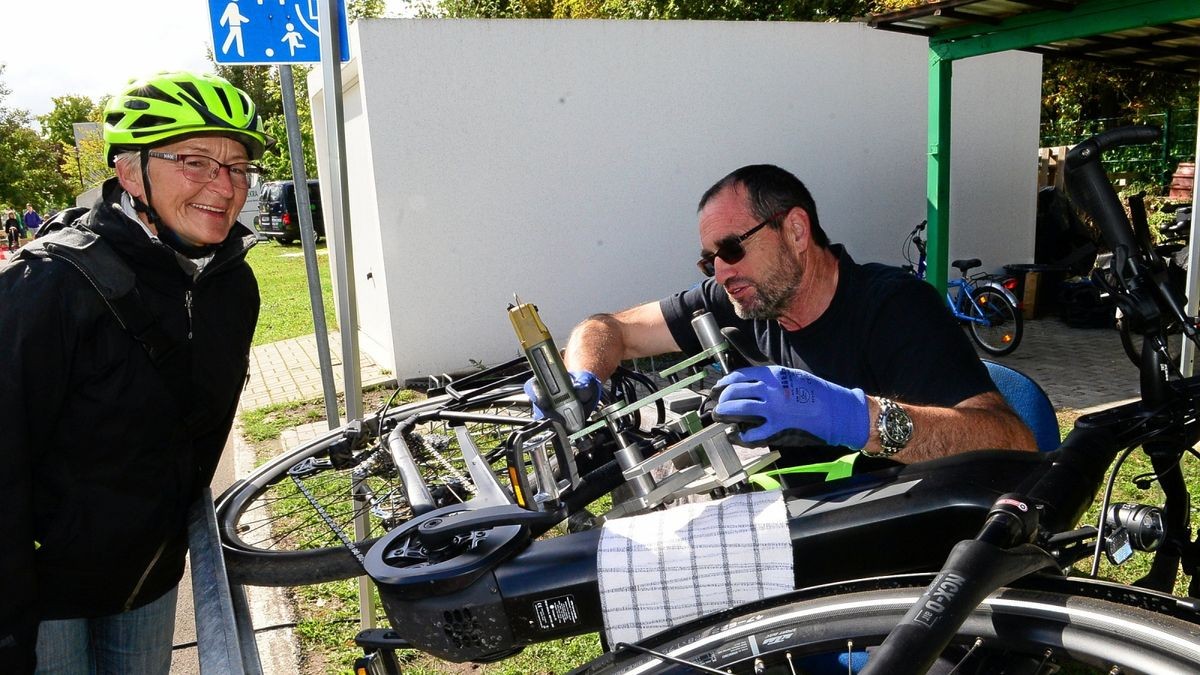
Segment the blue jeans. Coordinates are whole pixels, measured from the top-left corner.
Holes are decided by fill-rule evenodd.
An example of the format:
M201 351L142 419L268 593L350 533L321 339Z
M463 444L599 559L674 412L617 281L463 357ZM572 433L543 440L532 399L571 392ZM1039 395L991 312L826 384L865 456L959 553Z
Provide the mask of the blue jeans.
M42 621L39 626L37 645L37 675L124 675L128 674L151 675L169 673L176 611L177 587L158 599L137 609L105 617Z

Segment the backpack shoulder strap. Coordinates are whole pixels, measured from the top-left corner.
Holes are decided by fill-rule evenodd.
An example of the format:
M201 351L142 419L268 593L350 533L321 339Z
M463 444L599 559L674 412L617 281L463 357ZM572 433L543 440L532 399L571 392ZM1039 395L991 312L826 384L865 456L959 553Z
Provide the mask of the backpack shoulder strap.
M35 240L22 249L21 255L57 259L70 265L83 275L102 298L119 323L147 352L156 365L160 366L173 355L176 344L161 328L158 321L145 304L137 290L135 273L103 239L90 230L76 226L63 227Z
M163 328L138 291L135 272L106 241L87 227L86 219L81 219L90 209L74 208L59 213L52 219L50 232L21 248L18 257L53 259L66 263L82 274L101 297L122 328L143 348L184 415L184 424L193 429L205 415L193 397L190 348L187 343L174 340Z

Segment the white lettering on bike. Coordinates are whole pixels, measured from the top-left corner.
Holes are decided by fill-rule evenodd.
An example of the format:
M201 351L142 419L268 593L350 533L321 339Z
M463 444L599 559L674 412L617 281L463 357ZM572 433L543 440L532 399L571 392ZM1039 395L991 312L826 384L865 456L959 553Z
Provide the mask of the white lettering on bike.
M579 617L575 601L572 594L536 601L534 607L540 630L547 630L559 628L563 626L579 624Z
M943 572L930 586L923 595L918 604L919 609L914 617L913 621L930 628L940 620L962 588L965 577L953 572Z
M762 639L762 646L769 646L783 642L792 638L796 631L795 628L777 633L769 634Z

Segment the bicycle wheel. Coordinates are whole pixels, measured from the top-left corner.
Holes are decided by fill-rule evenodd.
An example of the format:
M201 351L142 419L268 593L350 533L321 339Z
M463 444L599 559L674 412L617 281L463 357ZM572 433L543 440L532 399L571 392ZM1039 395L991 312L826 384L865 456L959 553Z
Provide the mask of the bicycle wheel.
M1043 579L1027 583L1028 588L1001 588L971 613L931 672L953 672L963 675L1007 672L1038 673L1072 672L1170 675L1200 672L1200 619L1194 608L1168 596L1109 583ZM796 592L690 622L637 645L682 661L732 673L854 672L845 662L860 666L919 598L930 578L927 574L854 581ZM609 653L576 670L573 675L608 673L692 673L692 667L628 649Z
M361 576L363 566L347 544L352 543L362 554L381 535L411 518L411 512L386 444L375 438L370 448L359 452L351 466L337 469L329 459L329 449L342 437L340 429L276 457L230 488L217 502L217 519L230 579L241 584L269 586L296 586ZM500 474L504 472L503 444L509 433L531 420L528 400L518 394L461 405L446 396L403 406L387 414L389 420L402 420L419 413L423 420L413 430L422 439L410 449L439 507L468 500L474 492L448 417L454 413L511 417L512 423L497 419L467 423L467 427L480 450ZM368 530L365 537L355 537L353 522L358 514L367 514Z
M1008 354L1015 350L1020 343L1023 333L1023 318L1014 305L999 291L988 287L977 287L971 291L971 297L978 309L969 305L965 308L972 319L982 318L984 322L969 321L970 333L977 344L989 354L1000 356Z

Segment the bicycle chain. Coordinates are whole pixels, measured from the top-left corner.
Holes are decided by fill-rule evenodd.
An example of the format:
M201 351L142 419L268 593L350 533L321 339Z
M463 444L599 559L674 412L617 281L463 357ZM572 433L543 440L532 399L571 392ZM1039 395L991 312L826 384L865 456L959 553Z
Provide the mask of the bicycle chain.
M353 554L360 564L365 564L365 556L355 543L335 521L298 476L290 475L296 486L310 503L318 515L347 549ZM456 480L472 495L477 494L477 490L473 483L430 443L426 442L424 436L417 435L422 445L446 470Z
M434 458L439 463L443 466L450 475L452 479L457 480L471 495L477 495L477 490L473 482L464 475L444 456L441 454L433 444L426 441L426 436L417 435L422 445ZM449 448L449 438L444 446Z
M297 476L291 475L292 480L310 503L324 522L329 527L342 543L356 558L360 565L365 565L365 557L352 539L346 535L343 529L338 526L332 517Z

